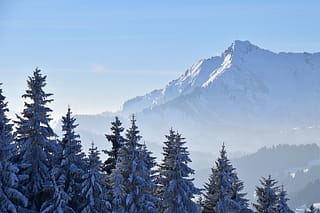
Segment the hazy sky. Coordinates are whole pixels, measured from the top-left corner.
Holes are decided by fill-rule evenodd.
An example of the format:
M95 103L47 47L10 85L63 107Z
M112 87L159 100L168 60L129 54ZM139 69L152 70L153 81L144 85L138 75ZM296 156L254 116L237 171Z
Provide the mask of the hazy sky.
M148 1L113 1L103 0L99 1L63 0L48 1L40 0L36 1L30 0L20 1L0 0L0 82L4 82L3 89L8 99L10 108L13 113L22 111L23 103L21 96L26 88L26 80L36 66L42 69L44 74L48 75L48 85L46 91L54 93L54 103L50 106L54 111L53 117L59 117L65 113L68 103L75 113L95 113L118 109L125 100L163 86L171 80L176 78L199 59L217 55L229 46L235 39L248 40L261 47L275 51L297 51L316 52L320 51L320 1L281 0L256 1L237 0L179 1L174 0Z

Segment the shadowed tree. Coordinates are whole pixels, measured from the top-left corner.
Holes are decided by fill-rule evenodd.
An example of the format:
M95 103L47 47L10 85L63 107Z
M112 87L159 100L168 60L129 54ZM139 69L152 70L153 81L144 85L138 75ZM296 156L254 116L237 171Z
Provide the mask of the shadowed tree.
M273 179L272 180L271 175L270 175L266 178L262 177L262 181L261 179L260 182L262 186L256 188L257 203L253 203L254 208L256 209L258 213L276 213L277 211L278 198L277 194L279 191L279 187L276 186L277 182Z
M287 193L284 189L284 188L283 184L281 187L281 191L280 191L278 196L277 211L279 213L293 213L295 212L291 210L288 205L287 202L289 199L287 197Z
M119 150L121 146L122 146L124 142L124 138L121 135L121 134L124 130L125 129L121 126L122 124L118 118L119 117L115 117L115 121L111 123L112 125L111 129L112 133L113 134L107 134L105 135L108 141L111 142L112 146L111 151L105 150L102 151L110 157L104 162L102 169L106 172L106 173L110 175L112 171L115 167L118 156Z

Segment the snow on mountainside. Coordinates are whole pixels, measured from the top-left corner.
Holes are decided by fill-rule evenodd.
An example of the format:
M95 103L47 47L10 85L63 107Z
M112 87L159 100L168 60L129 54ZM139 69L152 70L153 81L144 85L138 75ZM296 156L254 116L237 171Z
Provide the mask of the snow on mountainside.
M219 56L201 60L196 63L177 79L172 81L162 89L155 90L145 95L134 98L124 103L122 109L118 114L127 118L129 114L136 113L141 123L141 127L149 140L157 140L160 132L164 133L171 127L181 130L182 133L186 132L186 137L193 141L192 148L201 151L204 142L194 141L199 140L199 136L212 140L210 145L215 148L223 140L229 143L234 151L253 151L264 145L280 143L296 143L317 142L315 137L319 132L319 128L304 131L300 130L310 126L319 126L320 116L320 53L275 53L258 47L247 41L236 41ZM297 128L301 131L293 131Z
M193 162L191 166L197 170L195 178L196 183L199 187L206 181L212 165L223 141L225 142L230 158L234 152L251 153L262 147L280 144L302 144L319 143L320 123L320 53L275 53L258 47L247 41L236 41L219 56L203 59L193 65L177 79L170 82L163 88L129 100L123 104L122 110L113 114L87 115L77 116L80 135L84 141L95 141L103 150L107 145L104 135L109 129L111 120L117 115L124 124L124 128L128 126L129 117L132 113L136 114L137 124L146 143L156 156L161 159L162 143L170 128L177 130L186 138ZM248 174L244 174L244 169L239 166L239 176L249 186L253 187L258 184L258 179L251 180L245 176L254 177L250 172L256 172L249 169ZM260 176L266 176L271 174L262 169ZM249 195L253 195L253 189L248 188Z
M202 105L211 102L215 102L214 106L226 106L226 102L230 104L235 104L241 107L248 108L253 112L258 107L264 106L264 108L280 113L291 113L286 111L288 103L295 108L303 107L299 101L304 100L311 101L320 97L320 54L298 53L281 53L277 54L260 48L247 41L235 41L226 51L219 56L201 60L196 63L179 78L171 82L164 88L159 90L155 90L143 96L134 98L124 103L122 111L124 113L141 112L147 109L166 104L180 97L198 95L205 96ZM201 104L197 101L196 105ZM211 101L207 100L211 97Z
M114 114L102 114L98 116L79 116L80 127L93 134L101 134L102 140L105 128L101 123L108 123L116 114L125 124L129 119L129 115L133 113L137 115L138 123L145 140L156 143L155 147L160 147L164 136L171 127L180 131L189 141L190 150L200 152L213 153L205 147L209 147L212 150L218 149L222 141L226 142L230 150L244 152L253 152L262 146L283 143L297 144L306 143L317 143L320 130L320 65L320 53L275 53L258 47L247 41L236 41L219 56L203 59L193 65L177 79L170 82L165 87L127 101L123 105L122 110ZM162 150L153 150L160 153Z

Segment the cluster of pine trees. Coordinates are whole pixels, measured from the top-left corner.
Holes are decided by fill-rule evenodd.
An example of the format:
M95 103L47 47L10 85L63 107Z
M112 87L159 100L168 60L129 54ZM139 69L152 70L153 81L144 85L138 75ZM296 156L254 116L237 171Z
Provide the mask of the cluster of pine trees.
M261 179L261 186L257 187L256 194L257 199L253 206L254 210L250 210L248 201L245 197L243 182L238 178L236 171L227 157L224 144L208 181L202 190L195 187L192 176L195 172L187 165L191 161L185 140L180 133L171 129L166 137L163 149L163 158L159 164L142 141L134 116L132 116L130 128L125 131L118 117L111 124L111 134L106 134L106 139L112 143L112 149L103 151L109 157L103 163L100 158L100 153L93 143L87 155L83 154L80 138L75 130L77 125L69 107L67 113L62 119L63 138L58 138L49 124L51 109L47 106L52 101L51 94L44 91L46 84L46 77L37 68L27 80L28 88L22 97L26 99L23 111L13 123L7 118L8 106L0 88L0 212L14 212L69 213L75 212L88 213L100 213L107 212L122 213L126 212L135 213L154 213L158 212L171 213L188 213L201 212L208 213L251 212L272 213L279 212L283 213L292 212L287 205L287 195L283 188L276 186L276 181L270 177Z

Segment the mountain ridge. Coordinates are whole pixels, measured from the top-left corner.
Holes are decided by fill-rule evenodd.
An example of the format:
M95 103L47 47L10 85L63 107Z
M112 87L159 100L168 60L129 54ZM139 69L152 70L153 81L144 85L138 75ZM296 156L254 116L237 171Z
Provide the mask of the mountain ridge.
M126 101L121 110L115 113L102 113L97 124L104 119L108 122L117 115L125 124L132 112L136 114L141 131L147 140L160 144L163 136L171 128L177 129L191 141L190 146L196 151L207 151L203 147L219 148L221 141L227 142L232 150L243 152L253 152L262 146L267 145L286 143L296 144L317 142L317 137L320 128L306 128L319 126L320 114L319 110L320 106L320 53L286 53L282 52L276 53L259 47L247 41L237 40L224 51L220 55L197 61L179 77L171 81L164 87ZM94 125L94 117L87 116L81 125L87 131L91 129L93 133L97 134L97 129ZM91 125L86 125L87 121Z
M320 60L320 53L274 53L268 50L262 49L257 46L252 44L248 41L242 41L236 40L232 45L219 56L212 57L207 59L203 59L194 64L182 75L178 78L168 83L164 88L151 91L151 92L143 96L139 96L129 100L124 103L121 112L127 114L134 112L140 112L148 108L151 109L157 106L165 104L174 99L182 95L187 95L193 92L198 88L207 88L211 86L213 90L225 89L224 93L230 93L230 87L226 87L224 81L218 78L227 78L228 74L225 72L233 68L234 75L239 79L239 75L246 75L247 79L242 78L243 81L251 81L249 82L244 82L241 84L235 82L234 86L243 87L238 89L247 90L250 86L253 87L250 92L254 91L250 98L255 98L255 93L260 92L262 95L270 92L266 86L260 79L271 77L267 75L257 78L257 72L250 71L250 66L247 70L246 67L245 60L248 60L248 55L253 54L259 61L261 64L261 57L258 56L263 54L263 57L275 58L280 57L285 59L288 58L305 56L306 61L315 63L313 57L318 57ZM229 79L227 83L234 83L235 77L233 79ZM217 86L213 84L219 83L220 80L220 85ZM234 94L230 94L231 97ZM317 65L319 68L319 63Z

